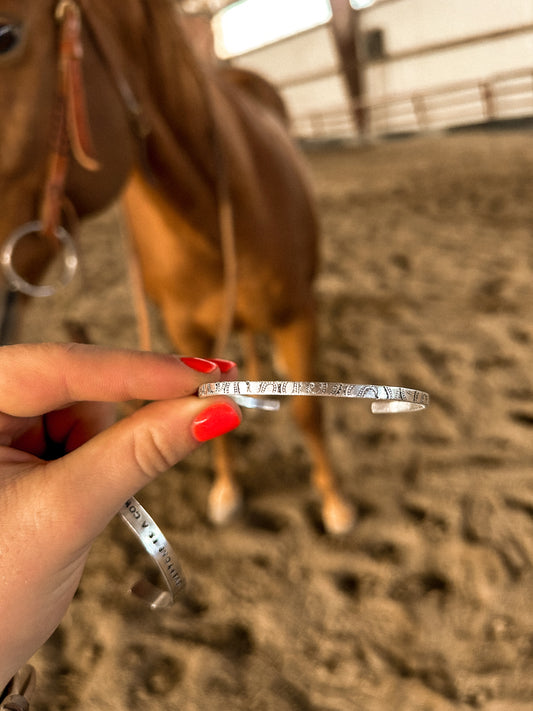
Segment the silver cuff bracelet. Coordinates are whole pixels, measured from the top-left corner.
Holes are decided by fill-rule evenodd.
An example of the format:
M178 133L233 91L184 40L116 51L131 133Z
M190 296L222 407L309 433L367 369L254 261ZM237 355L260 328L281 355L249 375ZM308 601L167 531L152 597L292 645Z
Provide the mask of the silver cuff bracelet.
M417 411L429 406L429 395L423 391L396 386L352 384L329 382L283 381L221 381L203 384L198 391L199 398L217 395L225 395L231 397L241 406L272 411L279 409L279 401L257 396L309 396L372 399L371 409L373 413L396 413Z

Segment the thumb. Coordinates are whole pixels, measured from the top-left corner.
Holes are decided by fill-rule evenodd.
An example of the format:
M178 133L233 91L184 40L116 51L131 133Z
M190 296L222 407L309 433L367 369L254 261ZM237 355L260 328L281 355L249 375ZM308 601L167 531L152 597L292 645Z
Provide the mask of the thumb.
M82 547L88 544L99 534L128 498L194 450L203 442L228 432L238 426L241 420L240 409L231 399L223 397L211 398L208 404L197 397L186 397L175 400L153 402L94 437L85 444L62 458L46 464L47 494L47 511L60 511L61 519L69 536L69 546Z

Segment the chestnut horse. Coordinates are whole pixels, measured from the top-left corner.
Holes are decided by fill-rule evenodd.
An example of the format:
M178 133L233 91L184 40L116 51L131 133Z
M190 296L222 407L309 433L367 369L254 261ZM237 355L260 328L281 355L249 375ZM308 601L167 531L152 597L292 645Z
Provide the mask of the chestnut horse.
M50 176L50 137L57 130L58 54L64 43L58 40L58 19L75 10L81 20L80 46L73 53L77 59L82 48L83 96L74 103L74 113L82 114L86 103L93 156L86 157L70 134L70 157L62 193L71 207L65 214L90 215L121 194L147 293L160 307L169 336L177 350L209 357L228 308L219 211L222 192L230 201L236 264L233 324L246 334L269 333L291 380L312 380L316 338L313 282L317 267L317 223L311 192L300 157L289 136L282 112L256 94L242 75L201 63L187 42L173 0L0 0L0 120L2 141L0 151L0 240L4 241L15 227L38 216L43 202L43 186ZM294 414L308 440L313 461L313 480L321 496L324 525L329 532L345 532L352 524L352 510L339 493L322 432L320 404L315 398L294 398ZM229 517L240 501L223 441L218 444L217 472L209 503L211 519L219 522ZM17 267L30 281L38 278L52 253L52 241L35 234L21 242L17 252Z

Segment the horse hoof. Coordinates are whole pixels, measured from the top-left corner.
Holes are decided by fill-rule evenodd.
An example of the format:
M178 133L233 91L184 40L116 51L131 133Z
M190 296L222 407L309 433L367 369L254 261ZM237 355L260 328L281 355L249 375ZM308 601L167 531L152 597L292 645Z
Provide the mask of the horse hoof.
M324 504L322 511L322 515L324 527L327 533L334 535L340 535L348 533L354 526L356 516L353 508L340 498L335 498Z
M241 507L242 500L239 490L235 486L225 483L215 483L210 492L208 502L208 515L211 522L217 525L222 525L226 523L234 517Z

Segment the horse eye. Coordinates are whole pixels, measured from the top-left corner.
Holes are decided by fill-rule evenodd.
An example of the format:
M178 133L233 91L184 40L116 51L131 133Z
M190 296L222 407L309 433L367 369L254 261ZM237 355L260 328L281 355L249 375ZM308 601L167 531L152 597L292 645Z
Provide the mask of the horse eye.
M21 34L19 26L11 23L2 23L0 20L0 55L9 53L11 51L17 46L20 40Z

